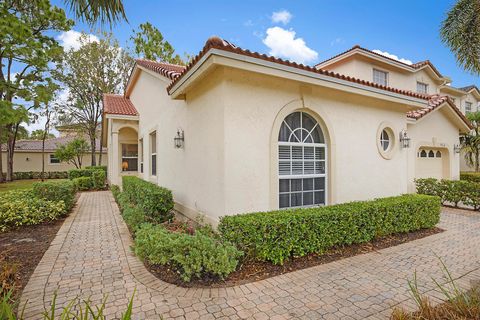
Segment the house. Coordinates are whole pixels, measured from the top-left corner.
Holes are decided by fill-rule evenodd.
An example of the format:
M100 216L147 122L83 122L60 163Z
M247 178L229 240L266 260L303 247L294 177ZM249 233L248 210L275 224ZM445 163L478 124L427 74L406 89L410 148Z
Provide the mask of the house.
M358 47L313 67L306 66L245 50L217 37L211 37L200 52L187 67L138 59L124 95L104 95L104 145L108 147L108 180L114 184L121 184L121 175L130 174L171 189L174 196L176 210L192 219L202 214L207 221L214 224L224 215L293 207L324 205L396 195L414 191L414 178L425 177L459 179L459 134L470 131L471 125L446 92L441 90L449 81L429 62L407 65ZM122 167L128 162L128 170Z
M13 172L42 172L42 140L16 140L13 167ZM74 165L70 163L61 162L56 158L54 154L58 147L67 143L78 137L78 130L75 134L72 130L70 126L60 126L56 128L59 133L59 137L48 139L45 140L45 152L44 156L45 162L45 172L67 171L71 169L75 169ZM5 144L2 148L2 167L6 172L6 147ZM84 155L83 160L83 166L89 166L91 157L89 153ZM102 148L102 162L105 166L108 157L106 148ZM98 138L96 149L100 151L101 145L100 140ZM100 152L96 152L96 158L98 163Z

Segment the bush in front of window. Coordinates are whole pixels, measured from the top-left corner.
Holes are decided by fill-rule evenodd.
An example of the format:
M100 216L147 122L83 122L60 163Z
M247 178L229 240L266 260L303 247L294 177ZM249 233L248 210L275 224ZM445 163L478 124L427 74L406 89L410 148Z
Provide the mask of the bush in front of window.
M93 189L93 179L90 177L80 177L72 179L72 180L77 190L82 191L87 191Z
M13 180L17 180L36 179L40 179L42 173L40 172L32 171L29 171L25 172L14 172L13 175ZM68 172L66 171L50 171L48 172L44 172L44 179L67 179L68 177ZM3 176L6 177L6 175L4 172Z
M440 201L438 197L423 195L403 195L401 196L378 199L370 201L353 202L323 207L304 208L253 213L222 217L219 224L218 229L223 239L233 243L249 257L262 261L270 261L276 264L283 264L286 259L314 253L321 254L333 247L367 242L381 236L433 227L439 222L440 214Z
M76 188L74 183L68 179L64 181L50 181L38 182L34 183L32 187L33 193L37 198L53 201L63 201L65 205L65 212L67 212L73 207L75 200Z
M442 204L453 204L456 208L461 203L465 205L473 207L476 211L480 209L480 183L474 181L464 180L447 180L445 179L439 180L432 178L428 178L426 179L415 179L417 193L422 194L437 196L441 198Z
M127 197L128 201L132 204L138 206L143 212L148 220L155 223L161 223L169 220L173 217L172 210L174 206L172 192L168 189L164 188L152 183L133 176L122 176L122 183L123 191Z
M173 232L166 230L164 226L145 223L139 228L135 234L135 240L134 249L136 254L142 259L154 264L166 265L177 271L185 282L189 282L194 277L200 278L204 276L215 276L223 279L236 269L239 260L243 253L230 244L222 241L200 231L196 231L193 235Z

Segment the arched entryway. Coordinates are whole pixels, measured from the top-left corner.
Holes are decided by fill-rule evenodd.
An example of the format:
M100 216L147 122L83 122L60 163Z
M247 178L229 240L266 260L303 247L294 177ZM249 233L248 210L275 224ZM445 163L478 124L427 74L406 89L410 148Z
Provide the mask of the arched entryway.
M119 155L119 159L120 165L119 167L122 173L135 173L139 170L138 163L138 156L139 152L138 143L138 135L136 130L130 127L124 127L118 130Z
M327 204L327 146L325 136L320 125L312 116L305 112L301 111L297 111L286 116L281 125L278 137L278 177L279 191L278 195L279 203L279 208L305 207L310 206L323 205Z

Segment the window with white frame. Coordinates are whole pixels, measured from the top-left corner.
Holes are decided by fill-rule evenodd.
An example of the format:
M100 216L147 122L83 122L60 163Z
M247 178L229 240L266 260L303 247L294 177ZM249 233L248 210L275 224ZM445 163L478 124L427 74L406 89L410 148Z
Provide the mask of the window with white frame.
M377 69L373 69L373 81L374 83L386 86L388 85L388 72L382 71Z
M380 144L383 150L383 151L387 151L389 148L391 143L391 139L387 129L383 129L380 135Z
M122 171L138 171L138 144L122 144Z
M141 139L139 139L139 156L140 168L140 172L143 173L143 153L144 151L143 138Z
M473 112L472 111L472 103L467 101L465 103L465 114Z
M151 160L150 169L150 173L152 176L156 176L157 174L157 150L156 135L156 131L155 131L150 134L150 162Z
M309 115L303 112L294 112L285 118L280 129L278 141L279 171L279 207L284 208L326 205L326 159L326 146L323 133L318 123Z
M61 162L54 154L50 154L49 157L49 164L60 164Z
M421 82L417 82L417 92L420 93L424 94L428 94L428 84Z

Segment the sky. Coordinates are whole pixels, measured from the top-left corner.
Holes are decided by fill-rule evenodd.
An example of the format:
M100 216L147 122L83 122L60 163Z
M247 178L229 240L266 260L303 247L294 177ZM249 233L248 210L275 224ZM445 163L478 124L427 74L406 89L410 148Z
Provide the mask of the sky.
M239 1L201 1L123 0L129 22L121 22L112 28L106 27L104 31L112 31L122 45L128 45L132 30L137 28L140 23L149 22L158 28L181 56L185 54L196 55L202 48L208 38L214 34L243 48L268 54L306 64L312 65L344 51L357 44L371 50L378 50L408 63L429 59L441 73L451 78L453 86L461 87L472 84L480 85L479 77L470 74L458 66L452 52L440 41L439 32L441 22L455 2L451 0L393 1L342 0L302 1L245 0ZM65 47L75 46L78 32L96 33L91 27L78 22L69 33L56 35ZM65 8L62 0L53 0L52 3Z

